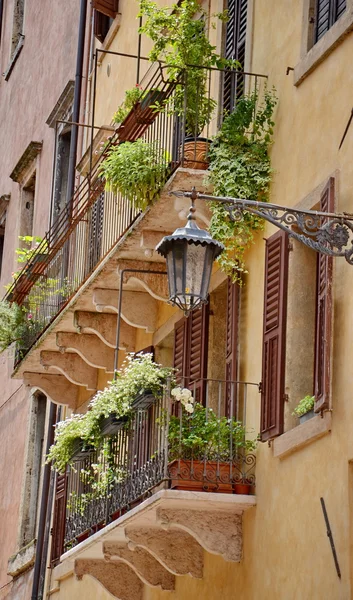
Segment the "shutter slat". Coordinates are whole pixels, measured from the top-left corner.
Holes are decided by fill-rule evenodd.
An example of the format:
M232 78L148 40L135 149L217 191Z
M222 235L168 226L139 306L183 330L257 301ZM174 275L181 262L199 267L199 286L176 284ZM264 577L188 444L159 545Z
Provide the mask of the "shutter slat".
M237 391L236 384L230 384L237 380L237 361L238 339L238 308L239 288L237 284L232 283L231 279L228 277L227 288L227 303L226 344L226 394L225 405L226 415L229 419L231 416L235 417L237 413Z
M54 502L53 517L52 534L51 557L51 566L55 566L59 562L60 558L64 551L65 530L66 524L66 512L67 478L67 474L57 474L56 479L55 495Z
M284 391L285 347L287 294L288 266L288 236L284 231L279 231L268 239L266 243L265 271L264 316L263 347L262 383L261 408L261 440L265 441L283 433Z
M330 398L331 362L332 326L332 280L333 258L321 253L317 254L317 295L316 318L315 370L314 379L315 403L315 412L319 412L330 407ZM321 196L320 205L320 210L324 212L334 212L335 184L334 178L330 178ZM324 224L325 220L321 222Z

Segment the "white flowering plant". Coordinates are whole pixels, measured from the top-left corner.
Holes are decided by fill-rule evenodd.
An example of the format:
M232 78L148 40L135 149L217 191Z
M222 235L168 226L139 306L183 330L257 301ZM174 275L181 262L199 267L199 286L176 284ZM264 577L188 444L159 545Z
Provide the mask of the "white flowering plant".
M116 379L108 383L105 389L96 393L90 404L87 412L83 415L77 414L57 424L54 443L51 447L46 462L52 462L53 467L60 472L64 472L67 464L72 463L72 456L76 441L80 439L87 445L92 446L96 449L102 448L103 440L100 428L100 420L113 414L118 418L132 415L131 405L137 396L147 390L157 398L161 396L167 384L168 377L172 377L173 369L164 367L154 362L152 354L148 353L139 355L129 354L125 362L117 374Z
M256 440L248 439L246 430L243 424L239 421L225 417L218 417L212 408L207 408L195 401L190 390L183 388L175 388L170 392L176 403L180 403L179 414L170 416L168 433L169 451L169 460L181 459L208 460L214 460L227 461L241 453L254 451L256 447Z

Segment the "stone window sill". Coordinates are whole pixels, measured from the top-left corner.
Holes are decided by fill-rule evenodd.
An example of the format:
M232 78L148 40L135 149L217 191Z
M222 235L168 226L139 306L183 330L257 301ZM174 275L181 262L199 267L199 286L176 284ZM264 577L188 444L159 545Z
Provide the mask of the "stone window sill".
M329 433L331 430L332 420L331 411L323 412L323 416L318 415L276 438L273 442L273 456L281 459Z
M333 51L353 29L353 7L348 6L345 13L329 30L307 53L294 68L294 85L299 86L306 77Z
M115 36L119 29L121 24L121 15L122 14L118 13L110 27L110 28L100 48L102 50L108 50L112 42L115 38ZM99 52L98 57L97 64L100 65L105 55L104 51L103 53Z
M29 544L22 548L14 555L9 558L8 563L8 567L7 574L13 577L16 577L33 566L35 561L36 540L32 540Z
M5 81L9 81L8 80L11 74L15 64L22 50L24 43L25 36L21 35L15 50L11 58L9 65L7 69L3 74Z

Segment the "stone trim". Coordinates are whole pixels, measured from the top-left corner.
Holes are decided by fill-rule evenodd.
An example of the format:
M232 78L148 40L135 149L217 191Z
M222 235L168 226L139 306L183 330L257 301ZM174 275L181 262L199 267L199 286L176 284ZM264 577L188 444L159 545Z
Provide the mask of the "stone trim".
M7 574L13 577L16 577L33 566L35 561L36 547L36 540L34 539L21 549L15 554L10 557L8 561L8 565Z
M8 81L9 79L15 64L22 50L24 44L25 36L21 33L20 36L18 43L14 52L10 60L9 66L3 74L5 81Z
M273 457L281 459L298 450L331 432L332 424L332 417L330 411L325 411L322 416L318 415L276 438L273 441Z
M121 17L122 17L121 13L118 13L113 21L105 38L103 43L101 45L100 50L108 50L112 43L121 25ZM106 54L98 52L97 63L100 66Z
M301 51L301 59L294 69L294 85L299 86L302 82L348 35L353 29L353 0L347 0L347 6L346 11L326 33L321 39L310 48L310 37L312 37L312 26L310 22L311 6L311 0L304 0Z
M68 110L72 105L74 96L74 87L75 85L73 80L69 80L57 101L53 109L47 119L46 123L49 127L54 128L57 120L63 119L66 115Z
M36 158L41 151L42 147L42 142L31 141L20 158L10 175L10 178L15 182L20 183L27 168Z

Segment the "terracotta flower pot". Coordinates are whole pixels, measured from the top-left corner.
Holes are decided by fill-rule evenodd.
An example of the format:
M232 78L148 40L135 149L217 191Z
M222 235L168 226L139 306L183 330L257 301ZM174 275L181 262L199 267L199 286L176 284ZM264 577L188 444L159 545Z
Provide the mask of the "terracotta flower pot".
M207 170L209 165L209 161L207 157L208 152L210 144L210 140L203 138L186 138L180 149L180 153L183 160L183 166L186 168L190 168L200 170Z
M235 494L238 494L249 495L251 490L251 484L247 483L236 483L232 485L234 486L233 487Z
M223 493L233 493L233 485L230 479L230 470L229 463L218 463L215 461L207 461L205 466L204 462L199 460L180 460L180 466L177 458L169 464L169 476L171 480L171 488L176 490L199 491L203 491ZM219 467L219 476L217 473L217 464Z

